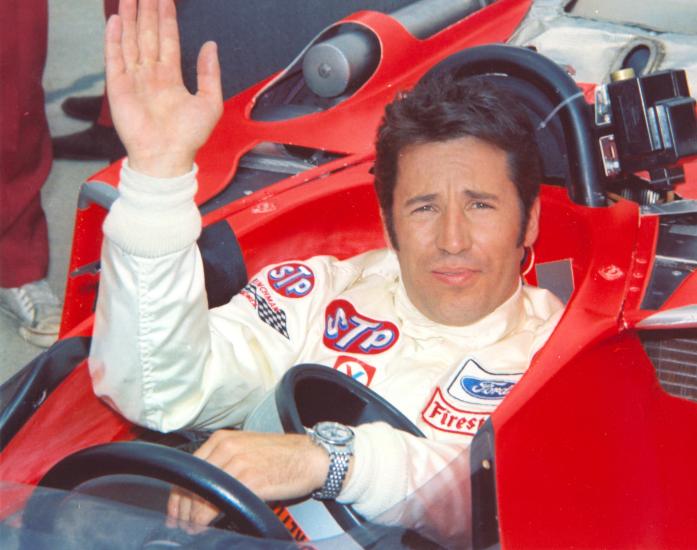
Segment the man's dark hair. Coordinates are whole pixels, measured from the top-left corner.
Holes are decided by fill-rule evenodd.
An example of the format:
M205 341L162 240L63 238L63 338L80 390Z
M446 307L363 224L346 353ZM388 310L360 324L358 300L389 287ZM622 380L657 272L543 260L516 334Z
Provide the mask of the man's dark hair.
M479 139L497 147L507 154L509 176L517 190L522 217L519 245L523 240L531 206L539 192L540 169L539 154L530 121L524 109L514 97L499 88L485 77L475 76L457 80L447 74L421 82L411 91L396 98L386 109L376 141L375 187L389 237L394 247L398 248L393 216L393 201L400 153L408 146L434 142L442 142L469 136Z

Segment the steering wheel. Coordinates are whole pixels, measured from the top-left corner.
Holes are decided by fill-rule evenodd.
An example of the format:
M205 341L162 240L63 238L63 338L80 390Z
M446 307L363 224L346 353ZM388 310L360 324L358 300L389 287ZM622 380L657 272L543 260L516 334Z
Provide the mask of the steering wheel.
M245 486L222 470L198 458L179 450L152 443L134 441L112 443L95 446L70 455L51 468L41 481L40 486L65 490L71 490L90 480L111 475L138 475L174 484L205 499L219 509L223 517L222 521L235 525L239 533L256 537L286 541L292 541L290 534L268 506ZM25 512L25 521L30 521L34 514L43 516L42 522L46 522L46 510L35 510L30 501Z
M382 421L398 429L419 437L426 437L419 429L395 407L372 390L355 379L327 366L311 364L302 364L289 369L280 380L275 389L252 413L245 423L244 429L259 431L305 434L306 429L321 421L334 421L351 426L357 426L369 422ZM350 506L333 501L316 501L309 499L296 504L303 509L299 516L311 522L300 525L304 529L323 523L336 523L341 530L348 532L364 546L370 546L374 538L374 526L368 529L367 521ZM313 533L307 532L311 540ZM288 508L293 513L294 506Z
M327 366L312 364L301 364L288 370L277 385L274 394L277 411L283 430L287 433L305 433L305 426L311 426L320 421L334 421L354 426L369 422L383 421L395 428L419 437L425 437L423 433L405 416L395 407L372 390L355 379Z

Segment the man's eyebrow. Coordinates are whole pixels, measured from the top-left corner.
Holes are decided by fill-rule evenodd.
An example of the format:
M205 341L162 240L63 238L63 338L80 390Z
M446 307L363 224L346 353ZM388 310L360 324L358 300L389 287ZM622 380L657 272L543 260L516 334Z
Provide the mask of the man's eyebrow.
M499 195L482 191L467 190L463 193L469 198L477 200L488 200L499 201Z

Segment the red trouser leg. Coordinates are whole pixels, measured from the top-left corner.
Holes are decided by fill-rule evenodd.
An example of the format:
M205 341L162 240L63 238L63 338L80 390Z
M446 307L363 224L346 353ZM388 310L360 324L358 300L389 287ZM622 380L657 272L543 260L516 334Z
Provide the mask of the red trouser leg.
M96 122L102 126L113 127L113 122L111 117L107 94L105 89L103 97L100 113ZM119 0L103 0L105 19L108 20L111 15L118 13L118 8Z
M0 2L0 103L0 287L14 287L46 277L48 265L48 237L46 220L41 204L41 188L49 173L52 161L52 149L45 111L42 77L46 59L48 14L46 0L22 0L14 2Z

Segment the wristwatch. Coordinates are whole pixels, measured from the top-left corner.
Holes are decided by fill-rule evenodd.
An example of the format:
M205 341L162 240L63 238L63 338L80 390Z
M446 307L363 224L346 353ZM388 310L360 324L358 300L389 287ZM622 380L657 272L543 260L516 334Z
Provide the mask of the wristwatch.
M349 466L350 459L353 455L354 447L354 433L352 429L337 422L324 421L316 424L308 433L312 441L326 450L330 456L330 461L327 478L322 488L312 493L313 498L321 500L335 499L341 491Z

